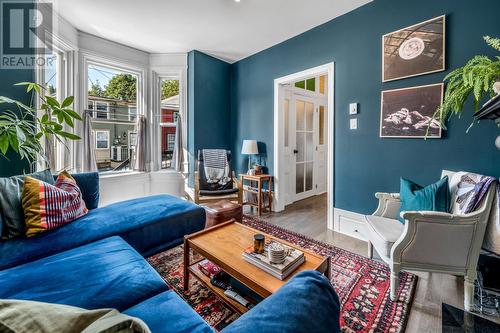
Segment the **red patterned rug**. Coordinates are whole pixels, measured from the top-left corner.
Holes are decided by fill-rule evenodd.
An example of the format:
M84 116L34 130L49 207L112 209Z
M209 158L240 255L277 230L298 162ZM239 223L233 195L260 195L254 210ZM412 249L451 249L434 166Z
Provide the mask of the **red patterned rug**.
M270 224L249 216L244 216L243 223L257 229L288 241L292 243L325 256L331 256L331 281L341 300L341 322L342 332L404 332L417 280L417 276L403 271L400 276L399 301L392 302L389 297L390 279L390 271L388 266L331 245L314 240L305 236ZM157 270L173 290L183 297L212 327L219 331L238 318L238 314L233 311L206 287L194 278L190 278L190 288L188 292L182 291L183 269L183 247L179 246L148 258L149 263Z

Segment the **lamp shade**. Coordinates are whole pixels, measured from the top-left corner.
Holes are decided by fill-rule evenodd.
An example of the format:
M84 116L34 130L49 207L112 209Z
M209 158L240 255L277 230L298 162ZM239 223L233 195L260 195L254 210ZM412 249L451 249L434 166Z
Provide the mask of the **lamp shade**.
M247 155L254 154L258 154L257 140L243 140L242 150L241 153Z

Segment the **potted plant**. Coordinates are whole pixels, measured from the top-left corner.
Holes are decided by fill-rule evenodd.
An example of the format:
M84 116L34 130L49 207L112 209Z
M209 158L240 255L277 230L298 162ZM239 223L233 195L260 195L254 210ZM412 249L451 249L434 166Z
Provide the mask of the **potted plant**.
M0 96L0 105L5 104L0 115L0 155L6 158L8 151L11 150L18 154L21 160L25 159L29 160L32 166L40 157L47 162L43 141L46 140L55 140L65 145L66 140L78 140L80 137L66 130L65 127L73 128L75 120L82 120L79 114L74 111L72 105L75 97L69 96L60 102L55 98L45 94L45 88L38 84L30 82L22 82L15 84L19 86L26 86L26 92L31 94L31 106L5 96ZM38 103L34 103L35 98L39 98Z
M464 106L470 95L473 95L474 101L474 112L478 111L480 101L487 95L491 98L500 93L500 56L491 57L480 55L476 55L471 59L462 67L456 69L449 73L444 79L447 84L443 103L437 110L434 117L439 119L443 128L446 129L446 121L454 114L460 116L463 111ZM496 50L500 52L500 38L494 38L487 36L484 37L485 42Z

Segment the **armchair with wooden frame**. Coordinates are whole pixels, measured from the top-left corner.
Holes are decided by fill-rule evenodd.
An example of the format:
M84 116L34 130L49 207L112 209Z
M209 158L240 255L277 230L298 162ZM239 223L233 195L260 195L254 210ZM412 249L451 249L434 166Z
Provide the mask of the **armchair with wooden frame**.
M197 204L216 202L222 200L226 200L242 204L242 195L243 191L242 186L236 177L234 172L231 167L231 151L227 150L227 161L229 165L229 170L232 180L222 186L219 184L214 184L208 183L205 175L203 155L202 151L198 150L198 156L197 171L195 171L194 178L194 202Z
M400 207L400 198L399 193L376 193L375 195L379 200L379 205L373 215L366 216L366 226L368 242L368 257L372 258L374 248L382 259L389 265L391 270L390 293L391 300L395 301L398 297L399 274L400 270L407 270L446 273L464 277L464 307L468 312L473 308L474 300L474 282L476 278L476 269L483 239L492 208L493 199L496 194L496 185L492 184L477 211L461 215L451 213L428 211L411 211L401 212L401 216L405 219L405 225L401 224L397 219ZM443 170L442 177L446 175L451 179L454 172ZM454 196L451 201L456 201ZM455 194L450 190L452 196Z

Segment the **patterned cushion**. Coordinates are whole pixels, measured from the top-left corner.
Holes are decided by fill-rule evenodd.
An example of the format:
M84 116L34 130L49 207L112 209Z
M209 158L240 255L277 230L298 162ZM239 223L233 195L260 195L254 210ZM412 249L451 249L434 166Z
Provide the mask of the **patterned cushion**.
M86 214L88 211L82 198L82 194L73 177L69 175L66 171L62 171L59 175L54 185L49 184L30 177L25 178L24 188L22 196L22 204L24 212L26 227L26 236L31 237L47 230L55 229L72 221Z
M0 210L3 215L3 223L2 238L5 239L11 239L25 235L24 215L22 205L22 195L25 177L27 176L41 180L50 184L54 184L54 180L49 169L43 171L32 173L31 174L0 178Z

